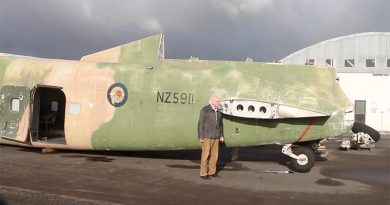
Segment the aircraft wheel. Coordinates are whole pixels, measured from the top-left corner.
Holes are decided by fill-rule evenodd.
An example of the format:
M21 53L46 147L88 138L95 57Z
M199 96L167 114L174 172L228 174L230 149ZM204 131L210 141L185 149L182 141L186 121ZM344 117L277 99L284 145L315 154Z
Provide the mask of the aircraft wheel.
M363 123L359 122L356 121L353 126L351 130L355 133L362 132L366 133L366 134L370 135L371 138L376 142L378 142L380 138L380 133L371 127Z
M297 172L305 173L310 171L313 166L314 166L316 158L315 157L314 151L310 148L302 146L297 147L293 148L292 152L299 157L298 158L298 159L291 158L291 164L293 169Z
M237 147L232 147L234 148L230 148L229 160L232 161L237 161L239 157L239 148Z

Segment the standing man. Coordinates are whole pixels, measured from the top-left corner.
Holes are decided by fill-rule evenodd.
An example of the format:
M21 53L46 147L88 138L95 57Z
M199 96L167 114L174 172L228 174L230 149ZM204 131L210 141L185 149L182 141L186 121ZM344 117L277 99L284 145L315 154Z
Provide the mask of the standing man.
M221 114L218 110L220 103L220 97L216 96L212 96L210 99L209 104L202 108L199 119L198 126L198 137L202 147L201 163L200 168L200 179L210 180L210 177L217 178L221 177L216 173L216 166L218 158L219 150L219 141L224 142L223 131L222 118Z

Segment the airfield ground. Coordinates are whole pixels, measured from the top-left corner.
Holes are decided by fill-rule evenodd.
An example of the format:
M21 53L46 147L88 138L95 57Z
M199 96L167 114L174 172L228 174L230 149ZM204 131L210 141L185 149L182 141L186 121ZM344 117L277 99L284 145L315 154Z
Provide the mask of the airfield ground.
M40 149L25 148L0 145L0 204L27 204L31 205L38 204L144 204L265 204L269 205L286 204L362 204L390 205L390 135L384 135L376 145L376 149L371 151L337 151L339 141L331 140L325 143L330 152L326 160L318 161L313 169L308 173L277 174L273 173L263 173L264 170L288 170L288 159L280 153L280 146L266 146L254 148L241 148L239 161L228 162L226 157L228 150L222 151L222 155L219 165L222 178L208 181L198 178L200 151L150 152L93 152L59 151L43 154Z

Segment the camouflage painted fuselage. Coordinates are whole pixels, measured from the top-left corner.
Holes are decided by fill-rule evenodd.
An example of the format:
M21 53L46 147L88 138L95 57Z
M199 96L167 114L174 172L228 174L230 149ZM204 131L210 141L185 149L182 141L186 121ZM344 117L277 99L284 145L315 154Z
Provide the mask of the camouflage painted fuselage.
M116 150L158 150L191 149L199 148L197 136L197 125L200 109L207 104L211 95L217 94L223 99L245 99L282 104L327 114L322 117L312 117L273 119L253 119L224 115L224 126L225 146L234 147L279 143L290 143L315 140L342 134L350 130L352 123L345 120L345 113L352 105L339 87L334 68L306 66L269 64L252 62L210 61L200 60L163 60L163 35L157 35L145 39L87 56L78 61L47 59L6 55L0 56L0 87L12 85L24 86L31 90L38 85L44 85L61 87L66 99L63 123L63 130L66 142L62 144L31 140L31 126L25 126L34 121L32 103L19 110L24 112L18 120L17 135L9 140L1 134L0 142L33 146L69 149ZM119 83L124 86L127 92L118 94L122 101L116 105L111 98L110 87ZM0 123L5 134L9 119L3 113ZM71 110L73 105L79 105L79 110ZM3 96L1 103L8 105ZM2 106L7 111L10 106Z

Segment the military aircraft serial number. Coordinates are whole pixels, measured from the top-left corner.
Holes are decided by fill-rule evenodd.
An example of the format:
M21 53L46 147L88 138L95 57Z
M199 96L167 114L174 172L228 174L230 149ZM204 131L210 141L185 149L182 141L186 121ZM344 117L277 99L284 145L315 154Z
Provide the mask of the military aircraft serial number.
M193 93L178 92L158 91L157 94L157 103L172 103L176 104L180 103L181 104L194 104L194 100L195 94Z

